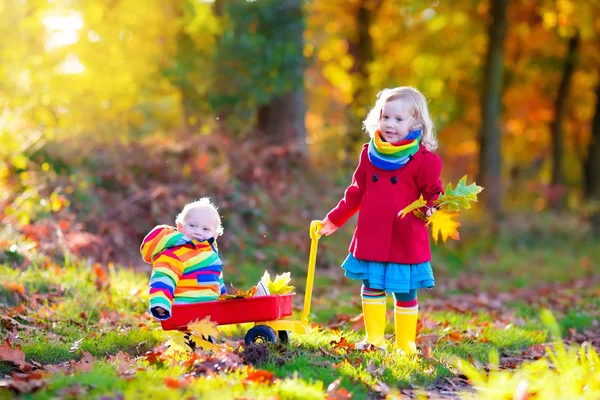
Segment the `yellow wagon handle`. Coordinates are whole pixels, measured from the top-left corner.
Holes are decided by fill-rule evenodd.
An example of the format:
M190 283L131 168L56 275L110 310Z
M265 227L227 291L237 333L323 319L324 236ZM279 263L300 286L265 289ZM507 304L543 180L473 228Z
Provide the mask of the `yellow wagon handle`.
M317 251L318 241L321 235L318 233L322 226L320 220L311 221L309 234L311 241L306 284L304 307L301 318L301 322L308 327L308 317L310 310L315 269Z

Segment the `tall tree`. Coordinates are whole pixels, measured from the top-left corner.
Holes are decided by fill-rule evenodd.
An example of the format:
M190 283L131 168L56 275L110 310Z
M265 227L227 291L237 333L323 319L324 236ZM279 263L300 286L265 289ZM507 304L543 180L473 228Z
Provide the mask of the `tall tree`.
M272 143L290 146L302 152L306 152L305 113L303 77L305 66L303 51L304 18L301 0L265 0L253 2L223 2L222 7L224 29L217 45L214 69L220 83L213 88L212 103L217 111L222 113L241 130L253 125Z
M577 31L569 38L562 75L554 105L554 117L551 124L552 164L552 171L551 184L555 187L563 183L563 141L561 128L565 115L567 100L574 70L575 68L576 56L579 45L579 34ZM560 205L560 198L555 196L551 198L551 205L554 209Z
M596 106L592 126L591 137L586 159L584 163L584 194L587 199L600 203L600 174L598 173L600 170L600 83L598 83L596 90ZM596 211L592 217L592 230L596 236L600 236L600 211Z
M501 135L499 127L501 112L501 106L503 71L504 44L507 26L507 6L508 0L490 0L490 14L491 22L488 29L488 44L485 64L482 100L482 128L480 132L480 152L478 181L485 187L482 198L489 211L494 215L500 215L502 208L502 198L501 173L502 169L501 156Z
M285 67L297 84L289 87L283 93L272 96L269 101L260 107L257 114L257 127L272 139L284 144L292 146L304 153L306 152L306 138L305 121L306 109L303 82L303 76L305 65L303 54L303 45L304 21L301 0L284 0L279 3L280 17L289 24L285 32L286 52L282 56L287 59ZM268 35L272 27L266 27L263 32Z
M353 63L350 69L352 84L352 101L347 108L347 122L348 138L346 148L347 160L355 163L355 146L360 142L364 141L362 133L361 121L366 114L368 106L374 99L368 98L371 91L369 84L369 77L368 66L374 59L373 41L370 31L371 26L383 1L384 0L360 0L356 6L355 16L354 17L355 29L352 36L348 40L348 53L353 58Z

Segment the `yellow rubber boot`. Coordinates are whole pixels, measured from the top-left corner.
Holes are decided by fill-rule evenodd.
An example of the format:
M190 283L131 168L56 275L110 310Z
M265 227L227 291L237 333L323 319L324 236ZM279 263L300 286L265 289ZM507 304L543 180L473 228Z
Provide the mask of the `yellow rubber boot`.
M364 340L356 344L356 349L362 349L366 348L368 344L372 345L380 349L384 350L386 347L384 333L385 335L386 315L386 297L370 299L363 298L362 301L363 314L366 336Z
M395 325L396 343L397 351L407 354L412 354L416 353L416 346L415 342L418 314L418 306L404 308L404 307L395 306Z

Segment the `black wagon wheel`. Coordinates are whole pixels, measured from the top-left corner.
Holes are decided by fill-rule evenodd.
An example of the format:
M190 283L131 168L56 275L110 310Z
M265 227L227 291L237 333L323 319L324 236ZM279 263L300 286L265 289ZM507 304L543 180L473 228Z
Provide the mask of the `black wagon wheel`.
M283 330L279 330L278 333L279 341L283 343L289 343L290 339L290 331Z
M257 325L249 330L245 336L245 341L246 345L250 345L252 343L264 343L268 342L277 343L279 339L277 334L271 327L264 325Z

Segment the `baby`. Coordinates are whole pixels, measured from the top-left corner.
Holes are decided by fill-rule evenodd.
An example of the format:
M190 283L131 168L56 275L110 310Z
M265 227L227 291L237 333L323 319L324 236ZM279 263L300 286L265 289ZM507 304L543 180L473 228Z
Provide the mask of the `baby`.
M216 245L216 238L222 234L223 230L220 217L216 207L206 197L186 205L176 219L177 229L166 225L160 225L151 230L142 242L141 251L144 261L152 264L152 271L149 288L150 294L150 311L157 320L165 320L171 317L173 305L192 304L216 300L222 294L228 293L223 281L222 264Z

